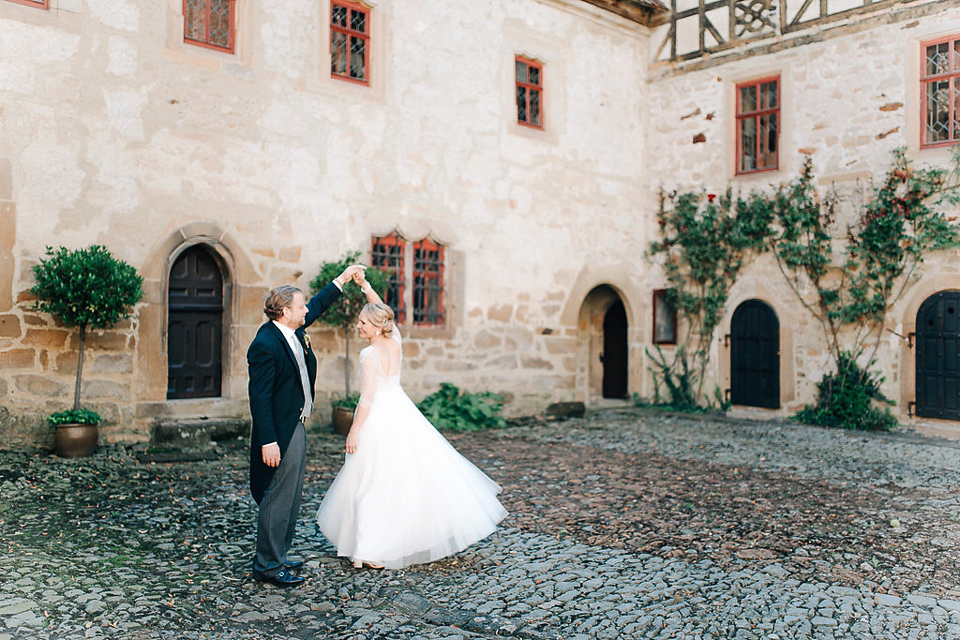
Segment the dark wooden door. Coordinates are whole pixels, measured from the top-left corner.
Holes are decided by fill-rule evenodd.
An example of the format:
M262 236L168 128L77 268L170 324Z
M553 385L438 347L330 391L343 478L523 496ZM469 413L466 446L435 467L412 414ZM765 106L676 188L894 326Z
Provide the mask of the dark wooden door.
M956 420L960 420L960 335L958 316L960 310L960 291L943 291L927 299L921 306L917 316L916 329L916 414L920 416Z
M169 308L168 337L168 399L215 397L221 396L222 352L223 277L218 264L204 247L196 246L182 252L171 269L168 300Z
M628 394L627 376L628 364L627 333L628 324L624 306L622 301L618 300L613 303L604 316L603 329L603 371L602 392L603 398L627 398Z
M766 408L780 408L779 335L779 323L775 313L768 305L757 299L743 302L735 311L731 323L731 394L730 399L733 404Z

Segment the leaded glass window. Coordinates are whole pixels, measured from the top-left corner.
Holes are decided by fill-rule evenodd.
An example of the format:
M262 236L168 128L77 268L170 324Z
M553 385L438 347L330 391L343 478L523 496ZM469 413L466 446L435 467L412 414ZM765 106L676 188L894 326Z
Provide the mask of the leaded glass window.
M542 65L526 58L517 57L515 61L516 71L516 94L517 116L518 123L525 125L542 128L543 124L542 117Z
M388 278L386 294L383 301L394 310L397 324L403 324L405 317L405 281L404 258L406 243L402 237L395 233L385 237L374 237L372 244L372 265L387 274Z
M371 264L388 275L388 284L384 302L394 310L397 323L402 325L407 316L406 309L412 309L412 325L423 327L443 327L445 322L444 301L444 246L428 238L410 243L395 232L387 236L372 238Z
M184 0L184 40L199 45L233 52L234 43L234 12L236 0Z
M780 122L779 79L775 77L737 86L737 173L745 173L778 169L778 146Z
M960 142L960 38L954 36L953 38L923 45L922 98L924 103L922 109L924 125L922 146L931 146Z
M330 46L331 50L331 75L337 77L367 84L369 80L368 76L369 58L369 10L359 5L331 2Z
M414 325L421 326L442 326L444 318L443 299L443 247L426 238L414 243L413 295Z

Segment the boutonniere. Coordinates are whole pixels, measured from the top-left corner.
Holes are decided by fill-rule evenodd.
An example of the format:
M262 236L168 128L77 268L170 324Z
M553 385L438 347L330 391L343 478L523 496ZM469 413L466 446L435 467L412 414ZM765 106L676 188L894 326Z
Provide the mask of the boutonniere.
M311 344L310 339L308 335L304 333L303 338L305 346L309 349L311 348Z

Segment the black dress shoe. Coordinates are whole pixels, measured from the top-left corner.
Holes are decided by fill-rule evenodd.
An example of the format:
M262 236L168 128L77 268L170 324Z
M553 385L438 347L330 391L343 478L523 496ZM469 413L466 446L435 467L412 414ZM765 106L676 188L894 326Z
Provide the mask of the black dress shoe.
M304 561L292 561L284 563L284 568L289 571L290 570L295 570L299 569L304 565Z
M298 586L304 583L305 579L297 576L293 573L284 569L271 576L255 572L253 572L253 579L259 582L267 582L280 587L291 587Z

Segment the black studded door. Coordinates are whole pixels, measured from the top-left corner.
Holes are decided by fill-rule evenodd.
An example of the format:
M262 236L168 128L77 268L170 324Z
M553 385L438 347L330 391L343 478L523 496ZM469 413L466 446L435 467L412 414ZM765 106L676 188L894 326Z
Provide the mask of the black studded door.
M957 321L960 308L960 291L943 291L927 299L921 306L917 316L916 331L916 412L917 416L956 420L960 420L960 367L958 361L958 345L960 341L960 326Z
M197 246L185 251L179 256L171 269L168 300L169 306L168 335L168 399L215 397L221 396L223 285L222 274L215 260L205 248Z
M731 322L731 390L730 401L735 405L774 408L780 408L779 324L776 314L767 304L759 300L750 300L743 303L735 310Z

